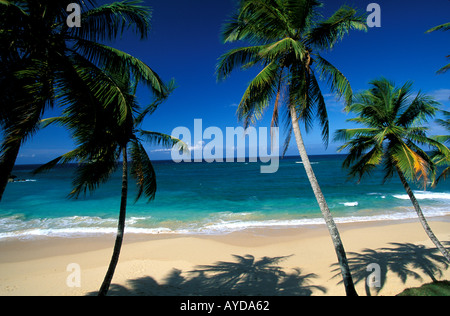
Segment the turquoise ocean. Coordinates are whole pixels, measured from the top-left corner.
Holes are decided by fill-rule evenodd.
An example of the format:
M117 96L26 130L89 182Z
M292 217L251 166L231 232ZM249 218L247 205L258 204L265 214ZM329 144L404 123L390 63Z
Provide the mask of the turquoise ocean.
M156 199L150 203L144 198L135 203L136 187L130 181L126 234L223 234L250 228L267 228L274 229L323 224L323 220L305 173L301 160L297 157L288 157L281 160L278 172L271 174L260 174L261 162L207 163L175 163L171 161L155 161L154 165L157 176L158 188ZM8 184L3 200L0 204L0 241L13 238L32 239L47 237L58 237L71 238L115 234L117 227L121 188L121 168L104 184L92 194L88 194L76 200L66 198L72 187L72 179L76 165L60 166L49 172L35 176L31 173L37 165L22 165L15 168L14 173L21 181ZM312 164L335 220L339 223L413 219L417 218L410 201L398 178L394 176L391 181L382 184L383 172L377 170L359 184L347 178L347 171L342 169L343 156L337 155L311 156ZM413 188L427 218L450 215L450 182L446 181L435 188Z

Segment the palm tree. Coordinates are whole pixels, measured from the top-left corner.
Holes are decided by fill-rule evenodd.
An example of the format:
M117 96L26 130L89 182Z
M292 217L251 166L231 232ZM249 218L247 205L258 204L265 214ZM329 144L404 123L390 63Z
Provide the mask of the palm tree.
M188 152L186 144L175 138L161 133L142 130L141 125L146 115L153 113L167 96L157 98L155 102L143 109L137 104L135 94L137 84L132 84L129 77L123 76L114 76L114 80L121 91L122 101L125 108L115 107L99 103L94 109L79 109L79 107L70 107L59 117L42 120L45 126L56 123L66 127L71 131L77 144L75 149L57 158L34 171L38 173L49 169L60 163L64 164L75 161L79 163L73 183L74 187L69 196L77 199L80 194L95 190L102 183L106 182L117 169L119 159L122 157L122 185L120 209L117 234L113 253L108 270L99 292L100 297L107 295L119 257L124 235L128 189L128 171L137 180L138 192L135 202L144 194L150 203L155 197L156 191L156 175L150 159L142 144L143 138L151 143L171 147L176 145L183 151ZM173 81L168 88L169 93L174 89ZM122 110L127 111L124 120ZM92 83L91 90L97 87ZM129 158L132 166L128 167Z
M450 29L450 22L432 28L425 33L430 33L436 31L449 31ZM447 65L441 68L437 73L440 74L444 73L450 69L450 64L447 64ZM450 55L446 57L450 59Z
M349 150L349 154L343 164L345 168L350 168L349 174L360 179L366 174L370 174L377 166L382 165L385 171L384 181L392 177L394 173L398 175L412 203L422 225L429 237L450 263L450 255L433 233L407 180L420 182L426 188L429 174L435 174L435 165L428 155L420 146L426 145L448 154L449 150L441 143L426 136L427 128L422 125L436 113L438 103L428 96L420 93L413 97L411 83L407 83L400 88L396 88L395 84L383 78L369 82L372 88L356 96L354 102L348 107L348 111L354 113L357 117L347 120L365 126L364 128L346 129L338 130L335 135L335 140L345 141L338 151Z
M146 85L157 95L162 95L166 92L163 82L153 70L137 58L101 43L117 38L126 30L131 29L142 39L147 37L150 26L150 11L148 7L141 6L139 1L126 1L96 6L96 0L0 0L0 90L0 125L3 137L0 147L0 201L3 195L9 176L14 166L21 145L39 129L39 123L45 112L56 104L68 107L74 99L90 103L94 100L103 98L104 104L119 97L113 81L106 71L120 73L127 71L131 72L133 79ZM69 3L77 3L83 8L81 15L81 27L70 28L67 24L68 13L66 10ZM96 91L87 89L87 81L94 78L100 83Z
M256 65L263 68L250 83L238 107L238 118L244 121L245 128L262 116L264 110L273 102L272 126L277 126L280 113L284 116L289 132L285 142L284 154L288 146L293 130L299 152L309 180L331 235L341 268L347 295L356 295L344 248L337 228L312 168L307 154L299 124L300 120L304 124L307 132L312 126L316 116L322 129L322 139L327 145L329 136L329 125L325 101L319 86L317 76L326 79L332 91L349 102L352 96L352 90L345 76L318 52L330 50L351 30L367 30L364 16L358 16L356 10L346 6L341 7L329 18L323 21L319 9L323 6L319 0L241 0L238 10L224 26L223 33L224 42L245 41L253 46L232 49L220 58L217 68L218 80L224 80L236 68L246 69Z
M450 156L448 152L443 152L438 150L434 150L431 156L436 165L441 166L447 166L442 172L436 180L434 181L433 186L435 186L441 181L446 179L450 173ZM450 133L450 112L446 111L442 111L446 119L440 119L436 120L438 124L445 128ZM434 139L445 144L450 144L450 135L445 135L435 136Z

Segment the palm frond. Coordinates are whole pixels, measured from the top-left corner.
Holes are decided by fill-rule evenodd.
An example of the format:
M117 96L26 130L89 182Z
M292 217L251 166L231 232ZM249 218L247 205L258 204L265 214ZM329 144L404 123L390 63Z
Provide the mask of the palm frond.
M283 14L283 7L278 0L243 0L239 9L238 22L239 20L241 28L238 39L250 41L253 43L264 43L279 38L280 31L289 29L288 21L285 14Z
M448 168L445 168L439 176L440 177L437 177L433 184L433 186L435 186L439 184L442 181L446 180L450 175L450 167L446 167Z
M134 122L134 126L138 126L142 123L146 116L151 115L156 111L158 107L162 104L177 87L174 79L172 79L167 85L167 87L166 94L158 97L157 96L156 100L149 105L144 107L143 109L139 111L138 115L135 117Z
M246 129L250 123L253 123L261 118L263 112L271 100L273 99L277 92L278 82L280 78L280 69L275 61L267 65L251 82L246 90L238 107L237 111L239 120L243 120Z
M348 156L344 161L343 166L350 169L348 174L352 177L357 177L360 182L365 175L369 175L380 164L383 159L383 152L382 148L378 145L374 144L373 139L369 138L359 137L356 142L351 142L350 150Z
M306 48L301 41L297 41L291 38L287 37L280 40L263 48L260 52L261 57L267 59L265 60L270 60L281 59L289 54L293 54L296 60L303 60L308 52Z
M367 31L366 16L365 14L360 14L353 8L347 6L343 6L335 12L329 19L320 23L309 32L308 39L308 44L323 50L332 49L337 42L339 41L352 30L358 30Z
M259 62L263 59L260 55L261 50L267 46L265 45L260 45L262 46L243 47L231 50L221 56L217 65L216 72L218 80L223 80L227 78L233 70L237 68L237 67L246 68Z
M182 141L176 138L166 134L162 133L142 130L138 130L138 134L144 138L149 144L154 145L162 146L168 148L177 147L178 150L183 151L184 154L189 154L190 150L188 145Z
M290 143L293 133L292 123L291 112L289 107L285 106L280 108L279 112L281 112L281 115L285 133L285 138L283 146L282 155L284 157L289 147Z
M331 89L332 92L337 94L340 97L344 97L347 106L351 104L353 93L349 80L334 66L324 58L317 54L315 59L316 63L315 64L322 79L326 80Z
M300 34L312 27L314 19L320 17L317 9L323 6L322 2L315 0L286 0L284 5L286 9L287 13L288 21L289 25L292 29L296 29Z
M269 42L266 37L266 33L267 29L260 28L254 24L254 20L250 17L244 17L240 8L241 6L240 4L239 7L222 26L222 30L221 34L223 43L232 43L238 41L245 41L250 43L253 45L261 45ZM245 2L245 0L239 0L241 4Z
M131 55L117 49L95 42L80 39L76 41L75 50L78 51L100 68L105 69L113 73L117 73L121 74L131 72L133 75L133 80L137 82L141 82L152 89L153 93L158 96L163 96L167 94L167 89L159 75L143 62L139 59Z
M449 141L450 135L441 140L439 136L432 137L441 145L439 146L435 146L435 149L431 152L430 157L436 166L442 167L446 167L436 179L436 174L432 175L434 176L433 187L437 186L441 181L446 180L450 173L450 149L443 144L445 140Z
M413 181L422 179L425 187L428 179L430 164L424 158L405 143L401 142L392 147L391 156L395 165L404 175L407 179Z
M440 125L445 128L450 132L450 112L443 110L442 111L442 112L446 118L445 120L441 119L436 120L436 122Z
M403 126L407 127L413 124L420 124L427 123L428 119L433 118L438 110L439 103L429 96L422 94L419 92L415 99L411 103L409 107L403 112L396 122L399 126Z
M84 163L84 152L83 148L79 147L65 154L58 157L47 163L42 165L34 170L33 169L33 174L35 175L49 170L53 168L58 164L65 164L73 162Z
M426 33L430 33L436 31L446 31L450 30L450 22L448 23L446 23L432 28L427 31L426 32Z
M335 132L334 141L347 141L353 138L365 137L369 137L372 138L377 134L379 133L379 130L375 128L356 128L352 129L342 129L338 130Z
M447 64L447 65L443 67L437 71L437 74L443 74L447 72L449 69L450 71L450 64ZM447 58L450 58L450 56L447 56Z
M132 160L131 167L131 174L137 181L138 192L135 201L136 203L144 193L147 198L149 202L155 199L157 189L156 174L150 159L147 153L141 143L137 141L132 141L131 146L130 155Z
M126 30L132 28L141 39L147 38L150 27L151 11L149 7L140 5L142 1L119 1L103 5L81 13L81 23L83 27L68 30L69 34L71 33L72 37L97 42L101 42L106 40L110 41L115 39Z
M69 197L77 199L82 194L86 195L88 191L92 192L96 190L99 185L107 182L112 174L116 171L118 166L117 162L121 154L114 147L108 148L103 146L102 150L99 150L99 154L89 159L84 163L77 167L74 180L73 181L74 189L70 192Z
M312 118L316 118L319 122L319 125L322 129L322 140L326 147L328 146L329 138L329 122L327 110L324 97L323 96L319 84L313 72L307 78L309 85L307 88L307 93L305 103L303 107L303 110L300 115L300 119L304 120L307 127L307 130L313 126Z

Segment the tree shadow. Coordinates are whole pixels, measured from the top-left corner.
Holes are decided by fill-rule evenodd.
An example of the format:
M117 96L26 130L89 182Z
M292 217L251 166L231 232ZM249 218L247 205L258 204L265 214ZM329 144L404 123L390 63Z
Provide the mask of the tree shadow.
M194 270L185 272L174 268L160 284L149 276L128 281L127 286L112 284L108 295L129 296L149 295L154 296L311 296L315 290L324 293L326 289L320 286L312 285L311 281L318 276L314 274L303 274L299 268L286 272L277 263L291 256L277 257L264 257L258 260L252 255L239 256L233 255L235 261L229 262L221 261L214 264L197 266ZM89 293L94 296L97 293Z
M375 249L364 249L361 253L352 252L347 254L351 271L355 283L364 282L366 294L370 296L372 292L378 293L385 285L387 280L387 275L389 271L397 275L404 284L405 284L409 277L423 282L422 274L430 278L433 283L443 276L443 271L448 270L449 264L436 248L428 248L422 245L417 245L409 243L390 243L391 247ZM380 268L380 272L379 287L370 288L366 281L370 274L374 271L368 267L372 264L378 264ZM338 264L333 264L332 267L337 267L331 271L336 273L333 278L340 277L340 270ZM450 245L447 241L445 244ZM338 284L342 284L341 280Z

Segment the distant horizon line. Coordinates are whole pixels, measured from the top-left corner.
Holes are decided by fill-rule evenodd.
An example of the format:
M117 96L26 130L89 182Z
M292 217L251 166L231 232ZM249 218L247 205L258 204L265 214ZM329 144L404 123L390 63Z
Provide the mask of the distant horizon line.
M309 157L332 156L346 156L349 154L311 154L307 156ZM28 163L26 164L16 164L15 167L18 166L34 166L38 165L40 166L46 164L44 163ZM158 161L159 162L170 162L177 163L170 159L151 159L153 163L154 162ZM301 159L300 155L291 155L287 156L280 156L280 159L298 158ZM64 165L76 165L80 163L72 162L74 163L68 163ZM245 157L246 160L249 159L256 158L254 157ZM202 163L211 163L203 159ZM122 163L124 161L119 159L118 163ZM233 163L243 163L238 161L237 161L233 161ZM199 163L200 162L196 162L192 161L191 163ZM56 166L61 166L61 164L57 164ZM182 162L185 163L189 163L191 162ZM236 157L239 158L244 158L242 157ZM221 163L219 162L214 162L217 163ZM256 157L259 158L261 157Z

